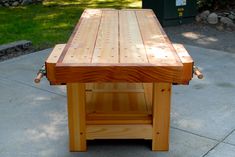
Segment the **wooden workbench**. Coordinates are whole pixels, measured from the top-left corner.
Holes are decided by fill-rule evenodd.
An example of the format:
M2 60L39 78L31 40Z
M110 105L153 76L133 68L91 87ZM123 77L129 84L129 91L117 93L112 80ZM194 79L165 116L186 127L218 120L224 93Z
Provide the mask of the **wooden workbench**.
M179 84L188 84L192 77L193 60L182 45L172 45L162 28L152 10L143 9L131 10L97 9L85 9L67 44L56 45L46 62L47 77L52 85L67 84L68 112L68 119L70 143L70 151L86 151L86 140L101 139L152 139L152 150L168 150L169 146L169 132L171 89L172 83Z

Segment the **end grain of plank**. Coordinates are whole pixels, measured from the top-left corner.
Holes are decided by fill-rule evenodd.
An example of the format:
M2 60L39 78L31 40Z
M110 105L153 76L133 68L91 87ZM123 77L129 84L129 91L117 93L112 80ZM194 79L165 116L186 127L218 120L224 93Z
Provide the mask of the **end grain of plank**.
M193 76L193 67L194 63L192 58L191 57L188 52L182 44L173 44L174 47L183 65L182 79L182 83L188 84L191 79Z
M61 55L64 48L66 44L58 44L57 46L56 44L54 48L46 60L45 63L47 73L45 74L47 74L47 78L52 82L55 82L56 80L55 72L55 68L56 64L59 59L60 55Z

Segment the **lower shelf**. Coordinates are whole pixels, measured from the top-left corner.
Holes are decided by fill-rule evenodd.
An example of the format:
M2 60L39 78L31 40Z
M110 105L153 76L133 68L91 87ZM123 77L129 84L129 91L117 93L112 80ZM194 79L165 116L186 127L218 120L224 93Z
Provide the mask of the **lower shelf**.
M99 139L152 139L152 125L150 124L140 124L138 125L87 125L86 134L86 139L90 140Z
M92 83L94 84L88 83L90 84L86 84L86 123L92 125L102 125L106 124L113 125L118 124L116 125L125 124L152 124L152 107L151 103L152 93L151 88L152 84L134 83Z

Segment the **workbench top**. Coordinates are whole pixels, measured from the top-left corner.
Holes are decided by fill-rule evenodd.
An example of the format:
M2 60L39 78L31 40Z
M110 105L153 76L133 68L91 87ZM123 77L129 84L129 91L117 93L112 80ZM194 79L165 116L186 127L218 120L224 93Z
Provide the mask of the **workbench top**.
M188 54L186 50L182 48L177 52L165 33L152 10L146 9L127 9L123 10L107 9L86 9L83 13L70 38L66 45L61 45L53 50L46 62L48 79L52 82L66 83L71 82L156 82L165 82L180 83L184 84L189 82L192 77L192 72L193 60Z

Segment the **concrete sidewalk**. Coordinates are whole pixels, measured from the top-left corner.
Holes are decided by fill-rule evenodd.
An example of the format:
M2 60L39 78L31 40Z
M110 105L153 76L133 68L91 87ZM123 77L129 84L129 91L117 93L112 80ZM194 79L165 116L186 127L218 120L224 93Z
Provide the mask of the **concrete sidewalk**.
M205 76L204 80L193 79L189 86L173 86L173 92L171 118L171 131L170 152L151 152L151 142L143 140L98 140L88 142L88 151L83 153L70 153L68 150L68 137L65 86L50 86L45 78L40 85L34 85L33 80L37 71L45 60L51 49L46 50L5 61L0 63L0 157L51 157L93 156L108 157L140 157L144 156L149 157L155 156L162 157L235 157L235 55L224 52L190 46L186 46L195 62L202 70Z

